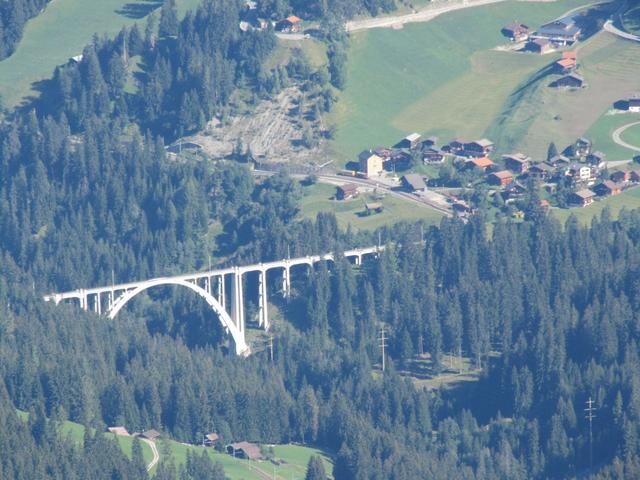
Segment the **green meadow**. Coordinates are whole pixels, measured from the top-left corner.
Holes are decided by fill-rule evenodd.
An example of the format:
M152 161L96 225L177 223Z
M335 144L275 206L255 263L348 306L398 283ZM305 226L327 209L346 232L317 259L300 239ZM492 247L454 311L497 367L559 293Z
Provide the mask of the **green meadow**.
M549 3L509 2L452 12L425 23L407 24L402 30L376 29L353 34L349 54L347 87L341 95L332 117L337 126L337 135L332 147L342 161L350 160L361 150L368 147L393 143L411 131L445 138L460 136L474 138L482 136L516 89L525 85L530 77L557 58L558 54L542 56L492 50L509 42L500 32L501 27L515 19L534 27L559 16L577 6L584 4L584 0L563 0Z
M640 187L634 187L618 195L595 201L592 205L582 208L559 209L555 208L551 210L552 215L562 222L564 222L573 214L581 224L588 225L594 217L599 217L604 209L608 208L611 214L612 218L617 218L621 210L624 208L631 210L640 208Z
M0 95L6 108L17 105L26 97L36 94L33 83L50 77L56 66L67 62L71 57L81 54L84 47L91 42L94 34L114 36L122 27L131 25L136 21L145 23L144 15L162 3L160 1L148 0L53 0L41 14L28 22L21 41L12 56L0 62ZM197 6L201 0L176 0L181 14ZM144 33L144 23L140 27Z
M373 193L361 193L358 197L342 201L338 201L333 198L336 192L336 186L321 184L311 185L303 188L304 195L300 203L301 217L314 219L319 212L331 212L335 213L338 223L343 228L350 227L359 230L372 230L383 225L393 224L402 221L415 221L422 220L435 224L439 223L444 214L431 209L417 206L407 201L390 195L380 196ZM368 216L364 214L366 202L380 202L385 207L381 213L373 213ZM345 179L346 184L349 179Z

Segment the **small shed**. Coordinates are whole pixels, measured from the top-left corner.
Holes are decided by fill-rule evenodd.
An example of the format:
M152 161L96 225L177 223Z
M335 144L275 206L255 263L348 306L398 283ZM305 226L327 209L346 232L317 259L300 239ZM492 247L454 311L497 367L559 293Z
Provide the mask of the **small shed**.
M252 460L257 460L263 457L259 446L245 441L241 442L233 443L227 446L227 452L234 457Z
M160 439L161 435L157 430L152 429L150 430L145 431L139 435L141 437L151 441L156 441L159 437Z
M553 51L553 45L546 39L541 38L537 38L526 43L525 50L540 54L545 54Z
M411 173L406 175L402 177L402 181L403 185L408 191L413 192L422 192L426 191L427 187L423 178L420 174L415 173Z
M586 206L592 204L594 200L595 194L594 192L588 189L583 189L569 195L569 199L570 203L582 206Z
M575 73L571 73L560 78L551 83L550 86L554 88L581 88L585 85L584 78L580 75Z
M341 200L346 200L357 196L358 192L358 186L352 183L348 183L337 187L336 199Z
M381 213L385 207L381 204L383 203L376 202L373 202L369 203L365 203L365 209L367 214L376 213Z
M219 435L216 433L211 432L213 433L206 434L203 439L203 445L209 447L214 446L220 439Z

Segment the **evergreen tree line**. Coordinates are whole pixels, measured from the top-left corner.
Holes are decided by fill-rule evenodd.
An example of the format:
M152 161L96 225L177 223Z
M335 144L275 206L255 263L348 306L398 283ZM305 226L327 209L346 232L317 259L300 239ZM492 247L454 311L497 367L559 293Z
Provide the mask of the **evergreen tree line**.
M5 0L0 3L0 60L7 58L14 52L17 45L22 37L23 31L27 21L35 16L44 8L50 0Z

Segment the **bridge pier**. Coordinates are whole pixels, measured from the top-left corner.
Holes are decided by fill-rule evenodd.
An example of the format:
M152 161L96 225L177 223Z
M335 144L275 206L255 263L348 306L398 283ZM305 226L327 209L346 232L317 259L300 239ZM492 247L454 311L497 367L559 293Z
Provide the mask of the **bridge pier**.
M232 318L240 333L244 336L245 325L244 324L244 306L242 274L240 271L239 267L235 267L233 275L232 305Z
M263 327L265 331L268 331L270 326L268 316L268 301L267 278L267 270L261 270L259 274L259 326Z
M220 304L221 304L222 308L226 310L226 304L225 281L225 275L223 274L218 277L217 288L218 297L217 299Z
M283 273L283 285L282 283L283 297L287 299L290 295L291 291L291 276L290 267L288 263L288 261L285 266L282 268L284 268Z

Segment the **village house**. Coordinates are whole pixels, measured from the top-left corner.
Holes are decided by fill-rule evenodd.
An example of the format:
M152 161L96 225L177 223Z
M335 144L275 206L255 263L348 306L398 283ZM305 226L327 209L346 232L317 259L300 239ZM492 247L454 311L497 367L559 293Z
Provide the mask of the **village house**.
M593 190L598 196L611 196L619 194L622 190L622 186L610 180L606 180L592 188Z
M544 39L534 39L536 40L531 40L526 44L525 49L532 52L540 54L544 54L549 53L553 51L553 46L548 40Z
M522 184L516 181L509 185L500 193L502 197L505 202L512 201L523 197L527 190Z
M294 33L298 32L301 19L294 15L292 15L276 23L275 28L278 31L284 33Z
M161 435L157 430L151 429L140 434L140 437L152 441L156 441L157 439L161 437Z
M505 164L506 168L514 172L521 174L527 172L530 166L531 158L521 153L515 153L511 154L503 155L502 158Z
M402 183L405 189L411 192L422 192L426 191L427 187L425 182L423 178L420 174L415 173L411 173L402 177Z
M584 78L580 75L575 73L571 73L560 78L552 82L549 86L553 88L582 88L584 85Z
M592 142L586 138L582 137L577 139L573 149L575 155L579 157L586 157L591 151L592 146Z
M374 176L379 176L384 170L384 163L382 158L370 150L365 150L359 154L359 170L369 177Z
M417 133L413 133L408 135L394 146L394 148L401 148L412 149L417 147L421 139L421 135Z
M589 164L599 167L600 167L604 164L606 156L607 155L600 151L596 151L588 154L587 153L586 160Z
M504 171L500 171L492 173L487 177L488 184L499 186L504 186L508 185L514 181L514 178L512 173L506 170L502 170Z
M337 187L336 196L337 200L346 200L357 196L358 192L358 186L352 183L348 183Z
M571 161L567 156L560 154L554 156L548 160L548 163L553 166L557 168L564 168L570 165Z
M628 111L636 113L640 113L640 98L630 98L628 101Z
M555 168L545 163L537 163L529 167L527 171L527 175L532 178L542 180L547 180L552 177L555 172Z
M634 182L635 183L640 183L640 170L634 170L630 172L629 177L630 181Z
M438 139L439 138L435 136L431 136L426 139L422 141L422 148L424 149L428 148L433 147L437 144Z
M386 169L389 170L394 171L397 169L404 169L408 168L411 164L412 160L412 155L409 149L401 148L403 149L393 149L390 157L383 162Z
M443 150L448 151L453 154L457 154L463 151L467 142L461 139L455 139L452 141L447 145L443 147Z
M485 157L493 150L494 146L493 142L487 139L482 139L476 141L470 142L465 144L463 151L460 155L471 157Z
M519 42L527 40L529 35L529 27L519 22L516 21L510 24L509 24L502 28L501 32L504 36L508 38L513 42Z
M576 42L580 36L581 30L576 24L572 17L561 18L543 25L536 31L530 35L531 38L536 39L543 39L553 43L553 44L565 46L570 45Z
M578 205L585 207L593 203L595 195L595 193L588 189L583 189L569 195L569 202L573 204Z
M253 460L257 460L262 458L261 450L259 446L245 441L233 443L226 447L228 453L234 457L239 458Z
M618 183L628 182L630 179L630 172L626 171L616 171L616 172L611 173L610 178L613 182Z
M489 168L493 166L494 164L490 159L486 157L480 158L475 158L465 161L465 168L477 168L483 171L485 171Z
M576 68L577 64L575 59L567 58L563 58L555 62L555 67L557 72L563 74L567 74L572 72Z
M594 172L590 166L582 164L573 164L568 170L567 175L571 177L575 183L581 183L590 181Z
M209 433L204 436L203 441L203 446L208 447L213 447L220 439L219 435L216 433Z
M444 161L447 155L447 153L440 149L436 147L429 147L423 151L423 163L440 163Z

